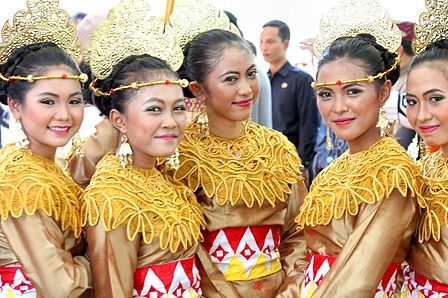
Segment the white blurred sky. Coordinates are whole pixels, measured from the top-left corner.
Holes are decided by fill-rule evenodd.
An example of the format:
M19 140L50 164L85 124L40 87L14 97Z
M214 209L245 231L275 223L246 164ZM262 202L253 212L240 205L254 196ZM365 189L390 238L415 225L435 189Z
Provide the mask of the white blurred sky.
M288 55L289 59L295 62L308 59L307 53L299 49L298 44L299 40L314 36L318 33L320 16L336 0L316 0L310 1L298 0L207 0L222 9L230 11L238 18L238 23L246 38L250 40L258 47L259 43L259 35L263 24L272 19L279 19L286 22L290 26L292 35ZM402 21L406 20L413 21L417 21L419 15L425 9L424 0L378 0L382 5L386 7L393 18ZM60 0L60 6L68 11L71 15L80 11L88 13L106 13L113 6L119 2L119 0ZM26 0L17 0L11 1L1 0L0 19L2 25L9 17L11 20L13 13L18 9L26 7ZM165 0L152 0L152 2L160 1L165 4Z

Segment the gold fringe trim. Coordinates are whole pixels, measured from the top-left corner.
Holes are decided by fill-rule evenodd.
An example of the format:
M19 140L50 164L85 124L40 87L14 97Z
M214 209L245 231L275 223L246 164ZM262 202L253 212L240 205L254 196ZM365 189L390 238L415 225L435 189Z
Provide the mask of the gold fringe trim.
M228 201L233 206L241 199L250 209L256 201L260 207L267 200L272 207L276 204L276 200L284 202L291 193L290 185L302 179L300 171L302 164L295 147L282 134L256 124L249 120L245 124L243 133L240 137L233 139L225 139L211 135L203 139L200 126L196 117L186 131L184 139L179 146L180 158L180 165L173 177L178 181L186 181L187 185L195 192L200 186L209 198L214 196L219 205L225 205Z
M21 217L25 211L25 215L33 215L37 210L41 210L60 224L62 230L71 229L77 238L81 232L79 197L80 198L82 194L82 189L70 178L64 174L61 168L53 161L33 155L27 150L16 149L14 145L10 144L2 148L0 152L0 213L3 220L7 220L9 215L15 218Z
M425 203L421 193L421 189L423 185L423 178L418 167L407 154L405 150L392 138L385 137L380 140L369 149L355 154L350 154L346 152L330 164L316 177L311 186L309 193L306 197L296 220L300 230L307 226L328 225L333 218L339 219L347 212L352 216L357 215L360 203L373 204L387 198L396 188L404 198L410 193L422 207Z
M205 227L205 221L202 214L202 208L197 202L194 193L182 184L170 180L156 169L146 170L133 166L129 169L124 169L120 166L118 158L109 153L98 163L96 171L89 185L86 189L81 204L82 225L96 225L100 220L108 232L123 224L127 226L127 236L130 241L134 240L138 233L142 234L143 241L148 244L152 242L155 237L159 237L161 250L168 247L172 252L176 252L181 244L184 249L202 240L201 228Z
M441 228L443 225L448 226L448 159L444 158L442 149L432 154L429 154L422 158L419 164L420 164L425 182L423 193L424 198L426 201L427 207L422 209L417 230L419 242L422 243L430 240L431 236L436 241L440 241Z

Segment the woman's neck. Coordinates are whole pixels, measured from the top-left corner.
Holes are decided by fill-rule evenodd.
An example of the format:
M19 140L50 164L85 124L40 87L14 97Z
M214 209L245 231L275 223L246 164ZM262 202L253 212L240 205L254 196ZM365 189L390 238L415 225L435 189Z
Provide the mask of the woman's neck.
M242 121L218 121L214 122L209 120L209 127L210 133L221 138L229 139L233 139L238 137L239 136L240 136L244 126L244 122Z

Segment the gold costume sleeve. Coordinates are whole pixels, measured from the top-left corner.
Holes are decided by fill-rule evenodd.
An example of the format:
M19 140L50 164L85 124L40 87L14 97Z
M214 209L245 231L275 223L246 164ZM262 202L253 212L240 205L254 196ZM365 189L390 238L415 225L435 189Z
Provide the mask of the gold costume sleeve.
M64 236L60 228L52 218L45 215L43 211L37 211L32 215L24 215L17 218L10 217L6 220L1 220L1 228L7 239L13 252L22 266L25 273L36 289L39 296L55 298L79 297L85 291L91 287L91 280L89 264L85 258L80 256L73 258L70 251L65 249L65 245Z
M106 232L102 224L100 223L95 226L90 226L86 227L88 247L88 253L91 264L94 295L96 298L125 297L132 297L133 284L134 280L133 276L137 266L137 256L140 239L140 235L133 241L129 241L127 235L125 226L121 225L112 231Z
M284 282L277 292L276 297L296 297L299 292L307 262L307 256L306 243L303 230L298 231L295 218L299 212L300 208L307 193L306 187L303 181L299 181L296 187L293 187L293 192L290 198L285 217L285 224L281 231L281 242L279 248L281 259L282 267L285 277Z
M96 165L107 152L115 150L117 148L119 139L119 131L114 128L108 119L105 119L96 126L96 133L86 139L82 151L84 156L72 156L69 162L69 166L73 180L78 183L81 187L85 188L88 184L95 171Z
M319 286L313 297L373 297L377 287L388 267L393 262L401 262L401 260L394 260L400 249L403 249L403 239L408 239L406 249L410 244L409 230L415 231L416 223L416 211L417 207L415 201L410 198L403 198L398 190L394 190L388 198L374 204L362 204L354 228L339 253L334 264ZM318 251L318 247L313 250Z

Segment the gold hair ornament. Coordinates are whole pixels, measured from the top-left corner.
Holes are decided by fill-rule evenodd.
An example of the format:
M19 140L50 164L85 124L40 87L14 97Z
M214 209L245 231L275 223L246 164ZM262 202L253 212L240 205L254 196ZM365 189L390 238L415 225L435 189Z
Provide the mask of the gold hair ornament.
M15 49L28 45L43 42L51 42L55 44L65 51L70 56L76 60L80 57L81 51L81 45L76 33L75 22L69 22L69 15L65 10L58 8L59 0L27 0L27 10L20 10L15 13L12 25L6 20L1 33L3 42L0 45L0 64L4 64L10 55Z
M415 54L418 54L424 51L429 44L441 39L448 39L448 1L444 0L426 0L425 3L427 10L420 15L418 24L417 22L414 28L415 34L415 38L412 43L412 47Z
M138 89L142 87L144 87L156 85L178 85L184 88L188 87L189 83L188 80L184 79L174 80L168 80L152 81L144 83L140 83L134 82L133 83L129 85L125 85L115 88L113 88L107 91L103 91L98 88L97 87L97 79L95 79L89 86L90 90L94 91L95 95L98 96L110 96L115 94L116 92L125 90L130 89Z
M88 75L84 73L80 73L79 75L70 75L64 74L57 76L51 75L53 76L37 76L29 75L25 77L23 76L13 76L5 77L1 72L0 75L0 79L4 81L10 82L17 81L24 81L33 82L38 80L59 79L65 80L68 79L78 80L83 83L86 83L88 80Z
M346 84L363 82L372 83L377 79L380 79L390 74L391 71L395 70L398 66L400 62L400 57L398 53L397 52L397 57L396 57L393 65L388 69L383 72L381 72L374 76L369 76L362 78L347 80L341 80L330 82L312 82L311 85L313 89L316 89L321 87L338 85L339 86Z
M112 72L113 68L121 61L129 56L136 55L136 56L145 54L162 59L175 71L179 69L183 61L183 53L181 48L175 40L175 36L166 32L165 27L169 27L164 24L162 19L153 15L149 1L145 0L123 0L109 12L107 19L101 22L98 28L93 34L85 54L86 60L88 61L92 71L96 78L103 79L107 78Z
M386 9L379 5L376 0L340 0L334 6L330 8L320 21L320 35L316 40L314 44L315 53L318 57L322 56L324 50L335 40L342 37L354 37L360 34L369 34L375 37L376 42L391 52L395 52L401 44L402 37L401 32L390 16Z

